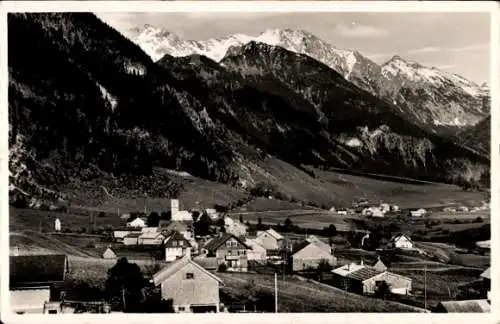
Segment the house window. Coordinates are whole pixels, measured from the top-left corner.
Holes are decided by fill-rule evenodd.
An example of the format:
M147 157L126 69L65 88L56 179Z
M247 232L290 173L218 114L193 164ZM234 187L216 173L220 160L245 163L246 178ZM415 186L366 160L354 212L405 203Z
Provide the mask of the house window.
M237 247L237 242L235 241L230 242L232 243L232 247Z
M172 244L175 248L177 245L177 241L173 241Z
M232 255L232 250L228 250L227 253L229 256Z
M183 241L179 241L179 246L182 246L180 247L184 246L184 242Z
M186 273L185 278L188 279L194 279L194 273Z
M48 310L48 314L57 314L57 310Z
M231 247L231 241L227 241L226 243L226 247Z
M185 307L178 307L178 310L182 312L183 311L185 311Z

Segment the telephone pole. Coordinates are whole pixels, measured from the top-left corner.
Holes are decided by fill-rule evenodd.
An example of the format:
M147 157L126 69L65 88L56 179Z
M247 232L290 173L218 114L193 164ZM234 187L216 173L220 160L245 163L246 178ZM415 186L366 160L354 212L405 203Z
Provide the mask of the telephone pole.
M274 279L275 283L275 313L278 313L278 289L277 278L277 274L275 271L275 281Z
M426 277L427 267L428 266L424 265L424 307L427 311L427 291L426 293L427 288L427 284L426 282L427 278Z

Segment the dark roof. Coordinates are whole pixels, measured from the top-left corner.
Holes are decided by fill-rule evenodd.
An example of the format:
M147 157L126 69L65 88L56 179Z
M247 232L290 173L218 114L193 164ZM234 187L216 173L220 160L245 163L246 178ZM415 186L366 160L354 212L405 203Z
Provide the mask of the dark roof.
M17 287L50 284L64 281L68 267L67 255L53 254L48 255L32 255L10 256L10 287Z
M362 281L364 281L384 272L385 271L380 271L375 269L367 266L348 274L345 276L351 279Z
M187 231L192 224L194 222L190 221L160 221L159 226L160 228L164 230L164 229L172 231L176 230L179 231Z
M160 245L156 246L146 245L140 245L136 246L115 246L111 248L118 258L125 257L130 260L139 259L149 258L153 257L158 259L163 258L164 254L164 248Z
M299 243L293 245L292 252L292 254L294 254L301 250L312 243L309 242L304 240Z
M140 232L133 232L131 233L130 233L124 236L124 238L139 238L137 237L141 236L142 233Z
M189 241L179 232L178 231L174 231L169 233L167 238L165 241L165 247L173 247L172 242L175 241L184 241L188 247L191 247L191 245Z
M204 249L205 249L211 252L215 251L223 244L228 240L231 238L235 238L238 242L248 249L250 249L245 243L244 241L232 234L228 233L223 233L219 236L217 236L212 239L205 244Z

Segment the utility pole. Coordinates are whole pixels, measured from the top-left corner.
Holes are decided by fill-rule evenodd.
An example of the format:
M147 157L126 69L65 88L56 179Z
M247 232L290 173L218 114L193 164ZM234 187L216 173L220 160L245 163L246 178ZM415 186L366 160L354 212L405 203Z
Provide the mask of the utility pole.
M428 266L424 265L424 307L427 311L427 294L426 289L427 291L427 286L426 279L427 281L426 275L427 271L427 267Z
M275 313L278 313L278 289L277 278L277 274L275 271Z

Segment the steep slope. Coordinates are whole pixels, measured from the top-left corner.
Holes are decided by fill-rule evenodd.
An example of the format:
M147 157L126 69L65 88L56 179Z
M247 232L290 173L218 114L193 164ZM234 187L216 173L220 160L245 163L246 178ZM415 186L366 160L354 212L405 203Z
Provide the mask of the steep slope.
M491 116L488 116L476 125L466 129L460 132L456 135L456 141L461 144L465 146L469 147L482 154L489 157L490 155L490 145L491 123Z
M430 125L441 126L456 126L461 127L474 125L484 118L489 112L489 91L485 85L480 86L455 74L449 73L433 68L425 67L415 62L409 62L395 55L392 59L382 65L382 72L385 77L392 80L392 91L387 92L383 97L393 101L397 105L405 108L405 112L413 115L418 119Z
M381 66L354 50L346 50L340 49L303 30L280 29L268 29L256 37L239 34L203 41L183 40L171 32L148 25L143 28L135 28L126 32L127 36L140 46L155 60L166 54L179 57L197 54L206 56L216 61L220 61L228 49L233 46L241 46L253 41L281 47L293 52L309 56L323 63L339 73L347 80L376 96L398 106L407 118L437 132L449 131L453 132L458 128L476 124L489 113L489 95L487 87L478 85L459 76L432 68L427 68L415 63L405 61L397 56Z
M80 180L90 180L111 174L111 184L119 188L125 184L119 179L122 174L132 177L152 176L152 165L175 169L185 169L195 175L215 180L230 181L232 153L220 136L214 136L214 128L206 127L200 117L202 106L197 100L175 85L176 80L153 62L141 49L91 14L10 14L9 19L9 124L11 188L20 188L19 192L53 198L63 185L73 185ZM168 194L168 178L163 178L157 185L161 194ZM131 181L127 185L138 188L142 186ZM155 191L155 188L145 187L143 191Z
M313 152L325 161L324 165L331 165L425 179L451 180L463 176L477 178L488 169L488 160L439 136L430 133L409 122L392 106L353 85L323 64L304 55L298 55L282 48L254 42L243 46L230 48L225 58L221 61L221 65L244 76L248 81L261 88L268 88L269 83L277 83L307 100L315 109L313 115L325 128L324 136L336 145L334 159L322 156L320 152Z

